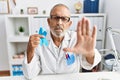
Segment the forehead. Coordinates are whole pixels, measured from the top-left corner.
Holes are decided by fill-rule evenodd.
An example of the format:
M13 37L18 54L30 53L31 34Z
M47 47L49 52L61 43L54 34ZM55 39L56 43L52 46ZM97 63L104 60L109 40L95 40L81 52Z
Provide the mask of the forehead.
M70 12L66 7L62 6L58 6L54 8L53 8L51 12L51 15L64 16L70 16Z

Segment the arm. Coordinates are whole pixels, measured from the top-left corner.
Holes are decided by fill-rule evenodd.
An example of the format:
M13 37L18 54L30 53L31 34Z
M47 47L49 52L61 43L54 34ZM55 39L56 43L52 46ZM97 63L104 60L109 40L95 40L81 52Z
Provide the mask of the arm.
M91 59L93 59L93 63L92 64L88 62L87 58L85 56L81 56L80 59L81 67L87 70L91 70L92 69L97 65L99 64L101 60L101 56L97 49L94 49L95 56L93 56L95 57Z
M27 58L27 53L25 53L25 58L23 62L23 71L25 78L30 79L31 79L35 77L40 73L41 69L41 65L39 60L39 56L35 53L37 52L35 52L33 57L30 63L28 63Z
M36 35L31 35L28 43L27 50L27 62L30 63L33 57L35 52L35 48L40 44L40 38L43 38L43 36L38 34L34 34Z
M23 63L23 68L24 76L29 79L30 79L38 75L41 69L40 68L40 63L38 53L37 55L38 52L36 47L39 45L39 41L41 37L42 39L42 36L37 34L31 36L30 37L27 48L27 52L25 54L25 59Z

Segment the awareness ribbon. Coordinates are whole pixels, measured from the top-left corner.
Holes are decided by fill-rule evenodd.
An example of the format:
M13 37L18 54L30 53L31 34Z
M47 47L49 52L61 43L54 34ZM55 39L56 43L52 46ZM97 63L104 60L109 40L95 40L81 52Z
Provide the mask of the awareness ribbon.
M41 46L44 45L48 46L48 40L45 38L47 34L47 32L44 28L40 27L39 32L39 34L44 36L44 38L40 38L40 44Z

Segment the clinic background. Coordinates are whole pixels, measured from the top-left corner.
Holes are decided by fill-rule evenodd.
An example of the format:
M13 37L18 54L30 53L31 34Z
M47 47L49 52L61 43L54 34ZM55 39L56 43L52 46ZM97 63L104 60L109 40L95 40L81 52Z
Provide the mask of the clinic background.
M24 9L29 6L35 6L39 8L39 14L42 14L42 11L45 10L47 11L46 14L49 14L50 9L52 8L54 4L61 3L65 4L69 7L71 12L74 13L75 13L74 4L75 3L79 1L83 2L81 1L83 0L16 0L16 8L22 8ZM99 9L99 13L106 13L107 15L106 27L112 27L114 29L120 29L120 11L119 9L120 5L120 1L118 0L99 0L100 2ZM5 27L4 16L2 15L0 15L0 71L7 70L9 70L8 56L7 54L6 47L7 49L6 44L6 38ZM119 52L120 52L120 39L116 39L116 44L117 42L116 46ZM15 6L12 1L13 0L9 0L10 8L11 12L12 10ZM107 38L106 42L105 46L106 44L106 48L111 48L110 42L108 38ZM81 11L82 13L82 10Z

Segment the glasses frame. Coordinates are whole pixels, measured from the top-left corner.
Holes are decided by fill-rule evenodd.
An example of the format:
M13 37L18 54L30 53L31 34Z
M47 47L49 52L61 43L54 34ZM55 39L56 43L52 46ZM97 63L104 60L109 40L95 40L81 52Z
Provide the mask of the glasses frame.
M53 17L57 19L54 20L58 21L60 18L62 21L62 22L66 23L70 21L70 17L64 16L62 16L50 15L50 18L53 19ZM66 21L65 21L62 19L66 19Z

